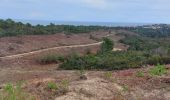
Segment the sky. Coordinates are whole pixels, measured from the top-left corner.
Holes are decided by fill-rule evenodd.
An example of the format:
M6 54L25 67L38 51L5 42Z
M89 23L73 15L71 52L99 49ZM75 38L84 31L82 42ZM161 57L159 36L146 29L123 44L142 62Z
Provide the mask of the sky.
M170 23L170 0L0 0L0 19L4 19L9 18L14 19L35 20L42 20L69 21L73 21L94 22L112 22L143 23Z

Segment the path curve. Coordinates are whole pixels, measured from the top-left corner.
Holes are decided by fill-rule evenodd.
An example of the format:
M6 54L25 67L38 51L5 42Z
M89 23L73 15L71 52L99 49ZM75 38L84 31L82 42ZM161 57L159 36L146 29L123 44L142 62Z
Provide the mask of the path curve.
M55 47L43 49L35 51L24 53L20 54L12 55L1 57L0 58L1 59L15 58L19 57L28 56L29 55L38 53L50 50L60 49L65 48L70 48L83 47L92 46L96 45L100 45L104 42L96 42L98 43L85 44L81 45L77 45L63 46Z

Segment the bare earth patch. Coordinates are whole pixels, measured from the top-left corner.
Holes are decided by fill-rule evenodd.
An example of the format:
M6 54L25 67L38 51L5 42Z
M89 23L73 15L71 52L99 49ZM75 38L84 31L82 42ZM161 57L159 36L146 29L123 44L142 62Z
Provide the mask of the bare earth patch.
M36 100L169 100L170 98L170 90L169 75L170 77L169 69L167 74L163 76L156 77L152 77L147 74L147 72L149 68L142 68L140 69L132 69L120 71L114 71L112 72L112 76L110 79L106 79L104 76L105 71L88 71L86 72L87 78L87 80L81 80L77 71L52 71L50 75L47 71L42 73L41 77L37 77L30 79L25 78L23 79L27 80L26 83L23 88L26 92L27 91L36 97ZM49 91L47 88L47 83L52 81L56 83L57 84L61 82L63 80L69 80L68 91L65 93L54 91ZM141 77L136 76L137 71L145 71L145 76ZM38 73L33 71L32 74L35 73L39 74ZM43 74L47 76L42 76Z

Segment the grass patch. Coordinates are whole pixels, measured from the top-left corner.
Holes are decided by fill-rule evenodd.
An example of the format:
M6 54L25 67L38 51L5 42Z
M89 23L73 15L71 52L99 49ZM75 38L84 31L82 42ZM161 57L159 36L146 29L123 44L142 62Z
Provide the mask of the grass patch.
M57 84L53 82L48 82L47 87L49 88L47 89L53 90L57 90L59 88Z
M137 77L144 77L144 72L140 71L139 70L136 74Z
M157 76L161 76L167 73L167 71L164 65L159 65L159 64L153 68L152 67L149 71L150 75L155 76L156 75Z
M104 74L104 78L109 79L113 78L112 77L112 72L105 72Z
M52 82L48 82L47 85L47 89L49 90L56 95L63 95L67 93L69 89L69 81L67 80L62 80L62 81L58 83Z
M10 83L6 84L0 94L2 94L0 96L0 100L35 100L35 98L24 91L22 89L22 87L21 89L22 83L20 82L16 84L18 85L14 86L14 85Z

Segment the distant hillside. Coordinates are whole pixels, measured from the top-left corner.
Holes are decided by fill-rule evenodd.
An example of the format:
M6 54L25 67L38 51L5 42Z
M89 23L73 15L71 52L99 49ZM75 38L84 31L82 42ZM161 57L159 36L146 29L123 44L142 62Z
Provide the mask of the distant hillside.
M97 26L81 26L65 25L56 25L52 23L49 25L43 26L45 25L38 25L34 26L29 23L23 24L25 23L20 22L16 22L10 19L6 19L8 20L0 20L0 37L9 36L26 35L34 35L51 34L59 33L63 32L67 34L74 33L87 33L93 31L101 30L101 29L105 30L110 28L109 27Z
M143 36L152 37L165 37L170 36L170 25L164 24L156 24L152 25L147 25L135 27L130 29L130 30L139 34Z

